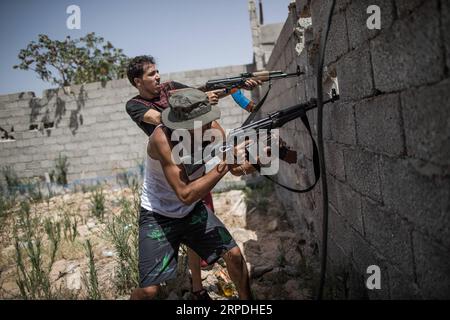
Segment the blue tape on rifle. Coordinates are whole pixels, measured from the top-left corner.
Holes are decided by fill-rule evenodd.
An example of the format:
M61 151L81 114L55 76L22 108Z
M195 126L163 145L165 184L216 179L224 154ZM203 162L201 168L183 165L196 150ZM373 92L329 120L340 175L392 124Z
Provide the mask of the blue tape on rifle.
M241 90L237 90L236 92L232 94L232 96L234 100L241 108L246 109L247 109L248 105L249 105L250 101L249 99L245 97Z

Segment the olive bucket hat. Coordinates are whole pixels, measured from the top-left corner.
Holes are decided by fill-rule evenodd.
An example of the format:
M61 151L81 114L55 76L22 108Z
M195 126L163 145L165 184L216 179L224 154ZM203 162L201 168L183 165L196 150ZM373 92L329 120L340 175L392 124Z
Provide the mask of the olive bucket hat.
M194 122L201 121L203 126L215 120L220 118L220 111L218 105L212 105L209 103L208 96L203 92L197 89L191 88L183 88L172 92L169 98L169 107L162 112L161 116L161 120L164 125L171 129L185 129L189 130L194 129Z

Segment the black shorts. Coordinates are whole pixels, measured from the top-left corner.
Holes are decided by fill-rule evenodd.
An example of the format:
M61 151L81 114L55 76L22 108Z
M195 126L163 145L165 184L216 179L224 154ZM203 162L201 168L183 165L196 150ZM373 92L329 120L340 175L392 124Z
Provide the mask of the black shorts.
M144 287L159 284L165 281L176 277L179 245L183 243L193 250L204 260L209 264L213 264L217 260L225 253L237 245L230 234L223 224L203 202L199 201L192 211L186 216L182 218L170 218L148 210L141 207L139 226L139 263L140 287Z

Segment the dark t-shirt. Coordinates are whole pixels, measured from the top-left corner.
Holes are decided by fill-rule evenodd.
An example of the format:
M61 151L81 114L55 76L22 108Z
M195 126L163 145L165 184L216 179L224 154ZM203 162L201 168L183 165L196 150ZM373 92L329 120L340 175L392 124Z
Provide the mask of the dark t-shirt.
M173 81L161 83L161 91L159 97L151 99L145 99L138 95L129 100L126 104L126 110L129 115L144 132L149 136L151 135L156 127L155 125L147 123L143 121L144 115L149 109L153 109L161 112L168 107L169 91L185 88L189 86Z

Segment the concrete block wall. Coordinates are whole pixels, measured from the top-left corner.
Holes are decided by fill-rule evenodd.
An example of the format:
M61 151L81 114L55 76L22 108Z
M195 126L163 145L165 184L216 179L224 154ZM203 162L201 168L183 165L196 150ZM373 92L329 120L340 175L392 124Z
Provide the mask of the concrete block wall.
M448 26L449 28L449 6L446 0L412 1L388 0L337 0L325 56L326 74L336 76L341 100L324 108L324 131L330 204L328 254L329 276L341 276L349 298L394 299L417 298L417 299L450 298L450 109L447 104L450 97ZM263 113L304 102L316 96L315 63L318 52L317 48L329 1L309 0L297 0L288 17L268 63L267 69L295 70L297 63L304 68L306 74L297 79L275 82ZM322 228L321 187L317 186L314 191L307 194L295 194L277 187L277 194L286 207L291 221L313 243L312 248L320 248ZM312 180L311 144L300 120L295 120L281 129L281 137L300 153L298 163L293 165L281 164L278 179L285 184L296 187L307 186ZM299 39L293 31L299 17L312 19L312 26L305 38L305 49L298 55L294 49ZM381 7L381 30L370 30L366 28L367 7L374 4ZM381 290L368 290L364 284L369 275L365 272L370 265L378 265L381 269ZM308 115L316 136L316 111L310 111ZM318 250L309 250L310 254L318 258Z
M104 87L99 83L73 86L65 89L45 90L42 98L37 98L33 92L27 92L0 96L0 125L14 140L0 140L0 167L11 166L21 178L41 177L55 168L55 160L60 154L67 156L69 161L68 180L85 179L111 176L128 169L136 168L144 159L147 137L129 117L125 110L125 102L137 94L137 90L129 84L127 79L109 81ZM243 65L173 73L161 75L162 81L173 80L192 86L201 86L209 79L235 75L246 71L249 66ZM241 125L246 113L235 104L230 96L220 101L222 116L220 121L225 128L233 128ZM4 179L2 174L0 179Z

